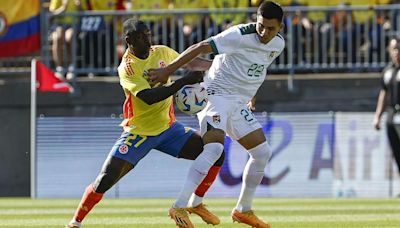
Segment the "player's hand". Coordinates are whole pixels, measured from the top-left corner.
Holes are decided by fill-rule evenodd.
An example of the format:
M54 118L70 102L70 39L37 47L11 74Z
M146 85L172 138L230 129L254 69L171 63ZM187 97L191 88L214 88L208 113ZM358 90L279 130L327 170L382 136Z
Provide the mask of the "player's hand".
M152 87L153 86L159 83L161 84L165 84L168 80L169 77L171 73L166 70L168 69L164 68L161 68L157 69L151 69L148 71L149 77L149 83Z
M255 111L256 107L256 100L254 96L247 104L247 106L251 111Z
M380 130L380 120L378 118L374 118L373 124L375 129L378 130Z

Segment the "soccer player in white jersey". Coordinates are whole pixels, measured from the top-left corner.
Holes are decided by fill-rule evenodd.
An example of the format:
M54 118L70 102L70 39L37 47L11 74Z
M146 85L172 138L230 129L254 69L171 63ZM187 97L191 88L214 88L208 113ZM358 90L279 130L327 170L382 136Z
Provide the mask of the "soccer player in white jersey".
M282 29L283 11L279 5L270 1L265 1L258 8L256 23L243 24L234 26L215 36L191 46L185 51L167 67L150 71L150 78L152 83L165 82L170 74L174 73L179 68L198 56L213 52L215 56L213 63L204 80L209 102L204 110L198 114L201 132L205 145L203 151L191 166L188 177L178 198L169 211L170 215L179 227L187 227L183 221L190 219L181 212L183 207L189 211L202 201L198 197L194 197L189 205L190 198L194 190L202 181L210 167L220 156L223 150L226 133L233 139L238 141L248 152L250 156L243 173L243 182L240 195L236 206L231 213L233 220L242 223L255 227L269 227L268 223L264 222L256 216L252 210L252 203L256 189L262 179L266 165L271 155L271 150L260 125L247 105L254 96L265 79L268 67L284 48L285 43L283 38L278 32Z

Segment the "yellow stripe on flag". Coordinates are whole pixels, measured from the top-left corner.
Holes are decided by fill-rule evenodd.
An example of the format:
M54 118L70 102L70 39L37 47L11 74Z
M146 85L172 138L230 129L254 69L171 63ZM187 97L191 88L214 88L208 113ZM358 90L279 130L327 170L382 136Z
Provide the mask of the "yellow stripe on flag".
M40 0L1 0L0 7L0 13L4 15L6 18L8 26L9 25L17 23L28 19L39 14L40 12Z

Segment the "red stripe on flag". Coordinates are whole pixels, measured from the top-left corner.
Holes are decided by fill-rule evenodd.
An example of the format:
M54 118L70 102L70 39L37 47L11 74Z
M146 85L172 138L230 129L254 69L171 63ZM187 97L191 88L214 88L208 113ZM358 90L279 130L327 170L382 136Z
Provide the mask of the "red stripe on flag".
M52 71L45 65L39 61L36 61L36 80L37 80L39 84L38 86L38 90L44 92L44 91L57 92L72 92L73 88L66 82L56 77L56 76L53 71Z
M40 49L40 33L36 33L24 38L10 41L2 42L0 42L0 58L5 57L11 57L24 55L36 51Z

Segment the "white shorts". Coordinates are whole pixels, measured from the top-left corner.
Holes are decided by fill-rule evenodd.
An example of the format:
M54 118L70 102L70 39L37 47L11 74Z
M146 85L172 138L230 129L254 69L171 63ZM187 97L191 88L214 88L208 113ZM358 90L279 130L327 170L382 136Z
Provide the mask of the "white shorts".
M212 96L208 95L208 102L205 108L200 112L197 115L199 122L201 135L203 136L207 131L210 125L214 128L223 130L225 132L234 140L238 140L250 133L262 127L258 121L254 116L251 111L247 106L240 98L216 96Z

